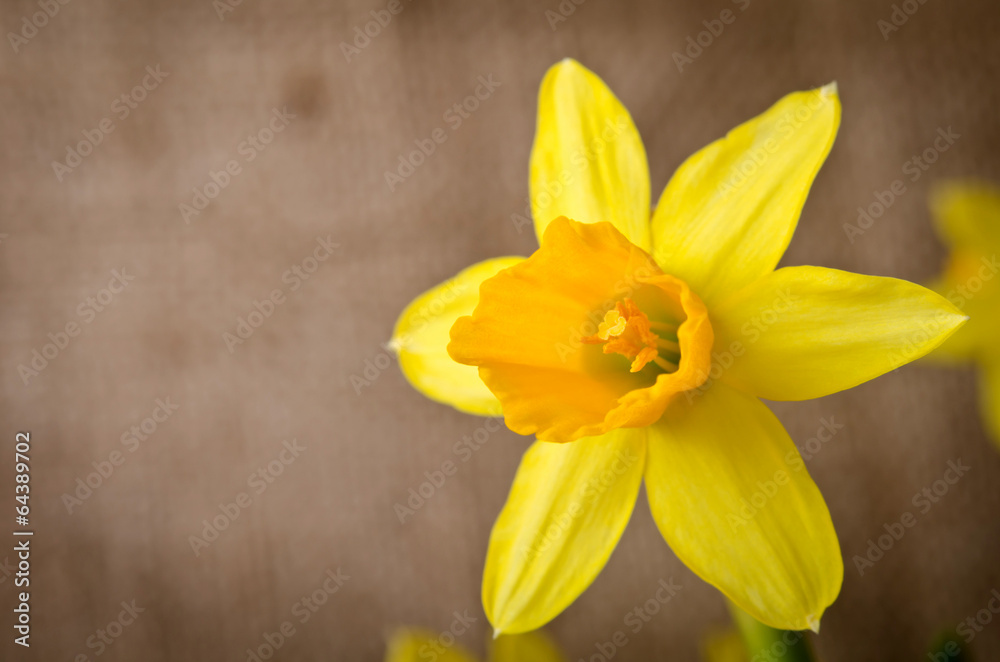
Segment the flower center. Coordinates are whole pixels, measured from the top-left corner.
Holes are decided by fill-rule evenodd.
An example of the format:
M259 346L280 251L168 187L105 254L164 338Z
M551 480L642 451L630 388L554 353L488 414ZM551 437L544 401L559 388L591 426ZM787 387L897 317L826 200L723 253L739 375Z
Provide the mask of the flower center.
M460 364L476 367L480 378L501 403L507 426L520 434L534 434L543 441L564 442L604 434L614 429L643 427L657 422L678 395L699 388L709 376L714 335L706 306L682 279L664 273L649 254L632 243L608 222L586 224L559 217L547 226L538 252L482 282L473 315L457 319L450 330L449 356Z
M677 371L680 354L680 349L677 340L677 326L661 322L652 322L639 308L631 298L625 298L605 314L604 320L600 323L597 333L582 339L585 344L604 344L603 350L605 354L618 353L633 361L629 371L634 373L643 369L648 363L653 362L665 371L671 373ZM670 336L674 339L662 338L651 330L654 328L664 335ZM660 355L661 350L671 360Z

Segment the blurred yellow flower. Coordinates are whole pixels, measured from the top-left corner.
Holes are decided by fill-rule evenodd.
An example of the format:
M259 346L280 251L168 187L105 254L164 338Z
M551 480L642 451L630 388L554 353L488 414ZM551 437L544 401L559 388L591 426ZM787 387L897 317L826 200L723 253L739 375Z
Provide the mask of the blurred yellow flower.
M718 632L711 633L703 640L701 659L705 662L749 662L745 644L738 630L734 627Z
M759 399L798 400L819 397L858 385L929 352L966 319L960 311L932 291L904 281L807 266L774 269L790 241L810 186L832 145L841 117L836 85L788 95L761 114L695 154L679 167L650 214L650 183L644 146L628 112L599 78L572 59L551 67L541 84L536 135L530 162L531 206L540 247L531 257L486 260L418 298L401 315L392 338L405 376L423 393L468 412L486 415L502 412L508 428L540 439L526 453L491 536L483 581L483 607L497 633L532 631L554 618L593 582L621 538L644 480L653 516L663 536L681 560L753 617L780 630L818 629L821 615L838 595L844 571L839 546L827 507L783 426Z
M396 631L391 637L386 651L385 662L425 662L430 659L440 662L477 662L475 657L465 649L454 643L448 646L442 644L438 635L426 630L409 628ZM541 632L535 632L522 634L501 636L490 641L487 662L565 662L565 658L550 638Z
M938 186L932 194L931 205L938 232L951 249L941 276L930 286L969 315L971 320L928 358L951 363L974 363L978 366L980 408L987 430L994 442L1000 446L1000 314L1000 188L972 182L954 182Z

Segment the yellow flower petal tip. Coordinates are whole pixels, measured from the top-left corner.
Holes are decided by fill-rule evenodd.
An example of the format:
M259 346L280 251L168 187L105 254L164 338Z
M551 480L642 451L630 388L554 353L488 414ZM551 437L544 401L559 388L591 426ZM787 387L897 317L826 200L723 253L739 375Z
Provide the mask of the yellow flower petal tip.
M571 75L576 75L580 76L584 75L597 76L577 60L570 57L566 57L551 66L546 72L546 76L562 74Z
M839 97L839 90L837 81L833 81L825 85L820 88L821 93L826 96Z
M807 617L807 623L810 630L819 635L820 629L820 620L814 616L811 615Z

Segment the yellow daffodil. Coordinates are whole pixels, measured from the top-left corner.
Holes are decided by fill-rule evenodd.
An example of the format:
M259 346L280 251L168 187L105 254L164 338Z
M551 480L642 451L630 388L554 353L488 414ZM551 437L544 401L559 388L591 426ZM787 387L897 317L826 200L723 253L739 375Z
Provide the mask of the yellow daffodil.
M490 416L502 412L509 429L539 438L525 455L491 535L483 581L483 607L497 633L533 631L559 614L591 584L612 553L630 517L643 481L654 519L667 543L688 567L761 622L783 630L817 629L821 615L839 594L844 568L828 508L781 423L759 399L798 400L823 396L863 383L935 348L965 320L963 313L932 291L907 282L809 266L775 269L792 236L810 185L832 145L841 117L836 86L792 94L682 163L650 214L650 183L643 144L628 112L597 75L567 59L550 69L541 84L536 135L530 162L531 207L540 247L531 257L486 260L418 298L402 314L392 338L404 373L421 392L464 411Z
M399 630L393 634L389 641L384 662L424 662L428 660L436 660L440 662L477 662L475 657L468 651L459 645L454 643L454 639L442 641L442 635L437 635L426 630L408 628ZM537 631L523 634L507 635L492 639L488 645L489 651L488 662L565 662L565 658L551 639L541 632Z
M988 432L996 444L1000 447L1000 342L1000 261L1000 189L983 184L955 182L939 186L932 195L932 210L939 233L951 250L942 274L932 287L969 315L971 321L933 353L931 358L948 362L975 363L979 370L979 389L980 409Z

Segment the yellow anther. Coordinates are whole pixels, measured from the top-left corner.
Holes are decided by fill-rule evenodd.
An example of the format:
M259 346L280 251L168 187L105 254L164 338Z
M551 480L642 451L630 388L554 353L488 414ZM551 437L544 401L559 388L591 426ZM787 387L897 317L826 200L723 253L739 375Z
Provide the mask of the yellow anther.
M610 337L618 337L626 330L627 324L627 320L617 308L610 310L605 314L604 321L599 325L597 337L606 342Z

